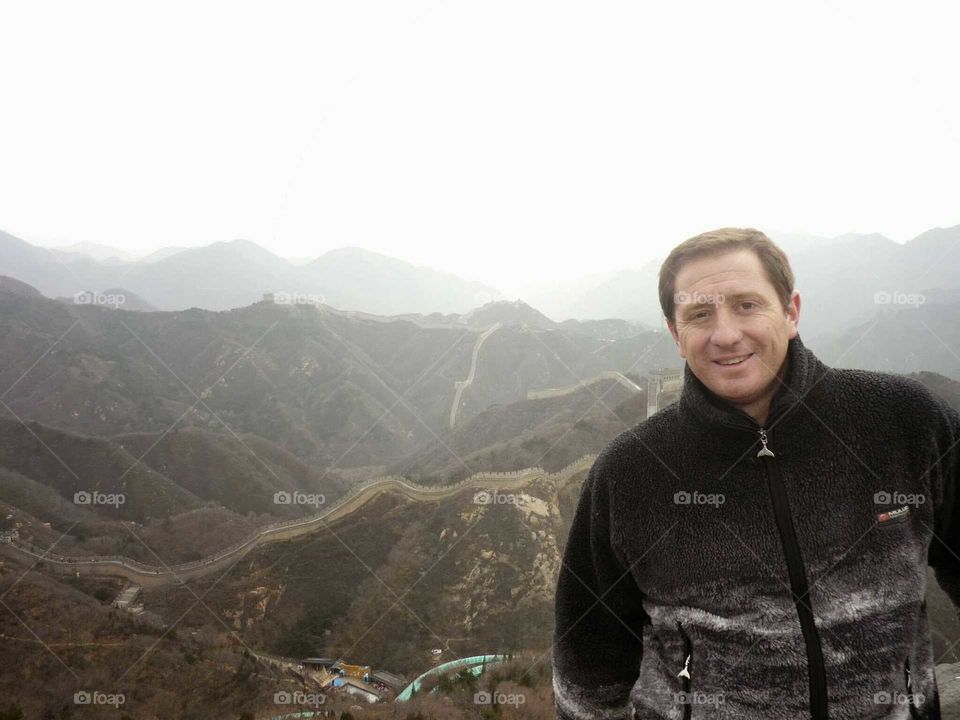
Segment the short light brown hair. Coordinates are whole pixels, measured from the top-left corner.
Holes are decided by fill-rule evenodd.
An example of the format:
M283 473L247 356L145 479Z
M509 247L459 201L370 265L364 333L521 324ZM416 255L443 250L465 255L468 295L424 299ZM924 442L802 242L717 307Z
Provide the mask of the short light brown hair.
M716 256L744 249L754 252L758 257L769 280L775 289L785 312L787 311L794 288L794 276L787 257L783 250L761 231L751 228L739 228L727 227L703 233L682 242L672 250L660 268L658 288L661 307L665 318L671 323L675 322L676 277L683 265L692 260L704 257Z

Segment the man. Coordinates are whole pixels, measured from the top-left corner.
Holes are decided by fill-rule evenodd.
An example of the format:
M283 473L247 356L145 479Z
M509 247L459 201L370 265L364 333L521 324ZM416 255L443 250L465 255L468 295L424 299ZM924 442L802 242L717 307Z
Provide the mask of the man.
M598 455L583 486L558 578L553 658L554 688L558 718L790 719L941 718L925 596L927 563L955 604L960 602L960 517L951 517L960 465L960 415L917 382L891 374L826 367L802 343L797 331L801 302L786 255L763 234L753 229L725 228L693 237L674 249L661 267L658 292L668 327L686 364L681 398L617 437Z

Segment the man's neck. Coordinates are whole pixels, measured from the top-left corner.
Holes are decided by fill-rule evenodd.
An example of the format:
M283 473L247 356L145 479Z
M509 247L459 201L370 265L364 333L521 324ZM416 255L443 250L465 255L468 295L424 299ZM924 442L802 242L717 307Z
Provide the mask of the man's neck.
M771 403L773 398L784 383L787 376L789 359L789 355L785 357L780 369L777 374L776 378L762 397L752 402L745 405L736 406L751 417L763 428L768 418Z
M740 408L749 415L762 427L763 427L769 413L770 397L766 397L766 398L752 405Z

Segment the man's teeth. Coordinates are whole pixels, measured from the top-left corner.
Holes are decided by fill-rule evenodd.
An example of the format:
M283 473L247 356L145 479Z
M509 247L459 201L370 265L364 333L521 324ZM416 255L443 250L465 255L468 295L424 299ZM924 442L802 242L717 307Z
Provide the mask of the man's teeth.
M728 361L718 361L718 364L725 365L729 365L738 364L743 361L749 357L749 354L736 359Z

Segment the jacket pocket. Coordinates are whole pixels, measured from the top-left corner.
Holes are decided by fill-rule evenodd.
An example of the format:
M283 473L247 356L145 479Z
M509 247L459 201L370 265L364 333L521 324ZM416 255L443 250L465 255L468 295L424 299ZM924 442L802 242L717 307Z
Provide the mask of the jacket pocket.
M920 718L919 710L915 701L915 694L911 678L909 657L904 661L904 674L905 686L907 694L906 701L911 718Z
M681 679L683 703L683 720L690 720L692 713L692 680L690 672L692 661L692 644L689 637L683 627L681 621L677 621L677 627L683 641L684 664L677 676Z

